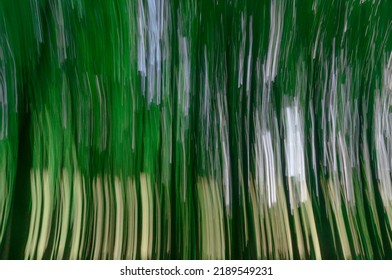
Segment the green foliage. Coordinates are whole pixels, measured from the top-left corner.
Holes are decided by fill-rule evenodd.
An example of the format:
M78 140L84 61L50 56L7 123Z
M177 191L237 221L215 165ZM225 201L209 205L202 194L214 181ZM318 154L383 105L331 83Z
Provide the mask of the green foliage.
M0 5L0 258L13 259L387 259L392 257L392 32L392 1L252 0L215 1L209 0L126 0L104 1L72 0L1 0Z

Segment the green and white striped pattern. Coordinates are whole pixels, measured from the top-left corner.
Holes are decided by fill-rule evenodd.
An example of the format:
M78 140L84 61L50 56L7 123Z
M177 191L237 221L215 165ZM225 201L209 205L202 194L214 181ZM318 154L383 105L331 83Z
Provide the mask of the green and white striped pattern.
M78 0L0 0L0 259L391 259L392 253L392 2L388 0L125 0L100 1Z

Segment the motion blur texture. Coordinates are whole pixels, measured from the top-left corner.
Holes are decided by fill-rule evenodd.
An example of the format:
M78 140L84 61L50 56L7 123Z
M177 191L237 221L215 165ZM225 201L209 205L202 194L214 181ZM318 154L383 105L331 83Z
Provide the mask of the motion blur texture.
M161 0L0 0L0 259L360 259L383 259L392 257L392 0Z

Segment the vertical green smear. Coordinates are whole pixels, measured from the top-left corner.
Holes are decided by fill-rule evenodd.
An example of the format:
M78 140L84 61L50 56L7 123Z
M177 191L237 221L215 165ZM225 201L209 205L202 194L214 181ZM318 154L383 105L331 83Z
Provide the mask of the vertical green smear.
M214 1L144 0L85 1L81 0L2 0L0 4L0 259L391 259L392 253L392 31L391 1L251 0Z

